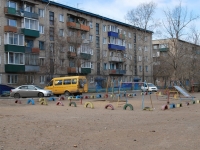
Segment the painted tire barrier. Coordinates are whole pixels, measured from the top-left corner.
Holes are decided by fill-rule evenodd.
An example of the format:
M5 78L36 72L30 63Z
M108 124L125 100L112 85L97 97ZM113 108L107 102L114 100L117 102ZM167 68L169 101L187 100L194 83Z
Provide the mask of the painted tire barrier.
M192 101L191 104L195 104L195 101Z
M76 99L80 99L81 97L82 96L78 95L77 94Z
M86 109L88 105L90 105L90 109L91 107L93 110L94 106L91 102L86 102L84 106Z
M48 100L50 101L54 101L57 100L53 97L49 97Z
M112 104L107 104L105 107L106 110L109 106L111 109L112 110L114 110L114 108Z
M74 105L74 107L78 107L77 106L75 102L71 102L70 101L69 106Z
M69 100L73 99L73 96L69 96L68 99Z
M108 98L108 94L106 94L105 93L104 98Z
M60 101L59 101L55 104L58 106L64 106L64 104Z
M88 99L88 96L83 97L86 99Z
M169 104L169 108L171 109L175 108L175 104L173 103L171 104Z
M97 98L101 98L101 94L97 94L96 97Z
M66 99L62 96L58 98L60 99L58 100L64 100Z
M126 108L129 107L131 111L132 109L133 111L133 106L130 104L125 104L123 108L124 110L128 109Z
M21 101L19 100L15 100L15 103L21 104Z
M191 104L188 102L186 102L187 107L189 105Z
M200 103L200 100L196 100L196 103Z
M47 102L45 98L40 98L39 101L41 105L48 105Z
M27 104L32 103L30 104L35 105L35 103L33 99L28 99L27 102Z
M182 107L182 103L177 103L176 106L177 108Z
M93 99L96 97L93 95L91 95L90 98Z
M142 110L153 111L153 109L149 107L144 107L144 109Z
M168 106L166 105L164 105L160 108L163 110L169 109L168 108Z

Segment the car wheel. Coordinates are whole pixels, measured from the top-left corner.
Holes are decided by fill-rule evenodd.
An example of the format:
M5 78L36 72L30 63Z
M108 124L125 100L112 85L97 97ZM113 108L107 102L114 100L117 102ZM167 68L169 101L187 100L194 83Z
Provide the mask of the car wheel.
M65 91L64 95L67 96L71 95L70 94L69 91Z
M14 98L20 98L20 94L19 93L15 93L14 96Z
M44 94L42 93L38 93L38 97L42 98L43 96L44 98Z

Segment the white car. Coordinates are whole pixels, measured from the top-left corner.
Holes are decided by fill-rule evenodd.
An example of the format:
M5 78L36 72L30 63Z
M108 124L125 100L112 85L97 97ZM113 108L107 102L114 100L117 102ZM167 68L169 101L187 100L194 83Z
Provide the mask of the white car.
M142 92L143 91L146 91L157 92L158 88L153 84L151 83L145 83L147 84L143 84L141 87Z

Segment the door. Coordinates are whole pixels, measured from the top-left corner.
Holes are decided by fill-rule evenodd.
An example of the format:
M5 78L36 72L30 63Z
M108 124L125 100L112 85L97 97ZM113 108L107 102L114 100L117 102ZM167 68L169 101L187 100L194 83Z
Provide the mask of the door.
M39 93L37 89L32 85L29 85L28 88L27 97L37 97L38 93Z

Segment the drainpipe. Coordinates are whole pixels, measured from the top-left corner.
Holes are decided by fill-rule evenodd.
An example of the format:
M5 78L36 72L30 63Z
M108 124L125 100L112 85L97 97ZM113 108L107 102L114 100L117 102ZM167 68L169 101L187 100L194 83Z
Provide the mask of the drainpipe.
M47 27L47 14L46 16L47 12L47 7L49 6L50 2L49 0L47 4L45 7L45 17L44 15L45 19L46 29ZM45 58L47 55L47 48L46 50L47 46L47 36L46 38L47 34L46 32L45 34ZM45 28L45 27L44 26L44 28ZM44 31L45 31L45 30L44 29Z

